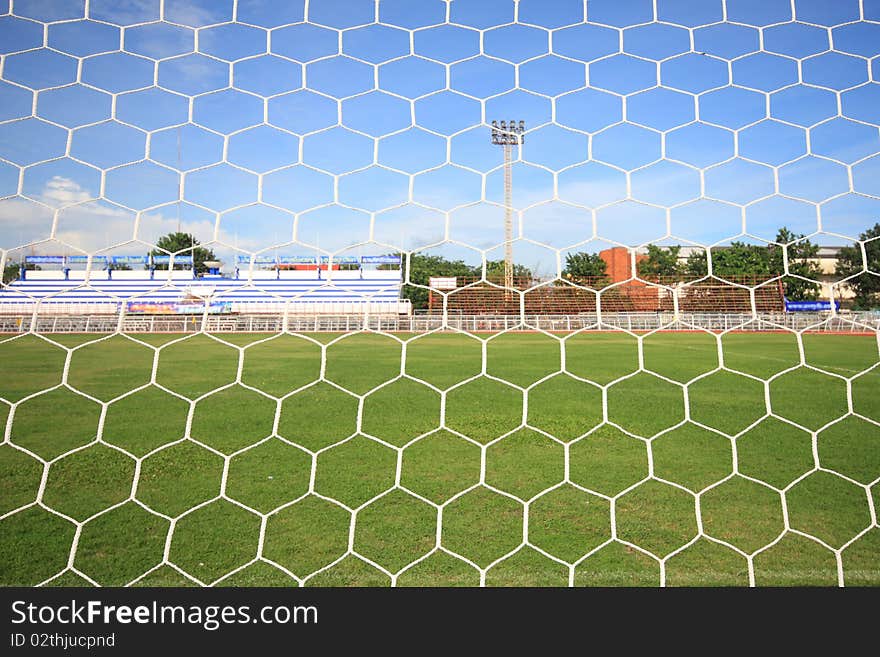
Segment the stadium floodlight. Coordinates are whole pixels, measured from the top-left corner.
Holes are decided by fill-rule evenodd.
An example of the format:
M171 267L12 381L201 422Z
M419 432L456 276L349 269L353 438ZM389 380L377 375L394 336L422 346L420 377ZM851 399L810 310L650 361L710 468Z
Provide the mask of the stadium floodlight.
M524 143L525 124L523 120L498 121L493 119L492 124L491 139L493 144L502 146L504 152L505 233L504 281L505 295L506 300L511 297L514 284L513 249L512 245L513 235L512 200L512 147Z

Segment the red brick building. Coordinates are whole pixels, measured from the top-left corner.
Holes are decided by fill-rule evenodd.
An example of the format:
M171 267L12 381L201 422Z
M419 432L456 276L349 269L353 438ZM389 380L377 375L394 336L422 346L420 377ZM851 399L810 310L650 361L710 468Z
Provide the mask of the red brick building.
M611 280L612 284L626 281L637 274L632 269L632 260L630 250L624 247L614 247L600 252L599 256L606 264L606 273ZM647 287L645 283L635 280L620 286L621 292L625 292L630 300L635 311L652 311L657 309L659 294L659 289ZM643 254L636 254L635 259L636 265L648 257Z
M606 273L614 284L631 278L635 273L632 271L630 250L624 247L615 247L603 250L599 254L600 258L607 264ZM640 262L648 257L642 254L636 254L636 263ZM635 283L641 285L641 283Z

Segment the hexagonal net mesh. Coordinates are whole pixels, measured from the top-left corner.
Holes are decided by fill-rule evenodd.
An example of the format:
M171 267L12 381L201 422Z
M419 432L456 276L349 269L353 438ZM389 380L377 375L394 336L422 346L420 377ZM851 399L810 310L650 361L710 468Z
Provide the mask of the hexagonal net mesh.
M875 0L298 0L0 0L0 359L1 583L8 584L364 584L369 585L880 584L880 406L877 402L880 270L880 4Z

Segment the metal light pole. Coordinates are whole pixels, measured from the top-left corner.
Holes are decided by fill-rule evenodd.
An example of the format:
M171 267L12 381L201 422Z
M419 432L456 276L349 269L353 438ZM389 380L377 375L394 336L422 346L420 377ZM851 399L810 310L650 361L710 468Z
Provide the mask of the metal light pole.
M492 144L503 146L504 159L505 226L505 245L504 276L505 298L510 299L514 286L513 245L512 188L512 147L524 143L525 121L493 121L491 134Z

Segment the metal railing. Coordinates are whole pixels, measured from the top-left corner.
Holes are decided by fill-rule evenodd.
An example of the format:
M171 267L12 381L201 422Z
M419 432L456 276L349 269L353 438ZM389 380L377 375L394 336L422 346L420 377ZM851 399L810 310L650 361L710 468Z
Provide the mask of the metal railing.
M385 331L389 332L418 333L440 330L476 332L495 332L507 330L566 332L583 330L640 332L658 330L759 331L804 330L849 333L880 332L880 314L867 312L836 315L825 313L683 313L676 316L672 313L605 312L570 315L446 315L417 315L407 316L385 315L210 315L184 316L149 315L85 315L55 316L13 315L0 316L0 333L13 334L30 332L45 333L189 333L204 331L215 333L319 332Z

